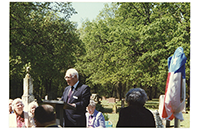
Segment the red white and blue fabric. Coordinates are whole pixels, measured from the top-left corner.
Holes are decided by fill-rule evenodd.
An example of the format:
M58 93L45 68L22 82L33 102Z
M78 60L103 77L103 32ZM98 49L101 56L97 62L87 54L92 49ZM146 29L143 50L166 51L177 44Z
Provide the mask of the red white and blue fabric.
M170 121L174 119L175 117L180 120L184 120L182 113L182 112L184 108L186 95L185 82L185 64L187 59L183 51L183 49L182 47L178 47L174 53L174 55L168 58L168 75L166 85L164 101L163 109L161 113L160 113L162 118L163 118Z

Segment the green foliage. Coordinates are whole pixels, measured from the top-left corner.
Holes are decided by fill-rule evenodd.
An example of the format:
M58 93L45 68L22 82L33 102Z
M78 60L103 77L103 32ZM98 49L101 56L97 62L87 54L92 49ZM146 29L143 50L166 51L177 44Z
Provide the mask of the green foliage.
M105 121L108 121L109 119L109 118L108 114L104 113L103 114Z
M147 93L150 100L157 97L161 94L164 94L168 69L167 62L167 58L173 54L177 47L182 46L187 59L186 66L186 75L187 91L189 95L190 79L190 3L186 2L179 3L151 2L123 2L117 3L113 2L110 7L106 3L104 8L99 14L95 20L91 21L84 21L81 28L77 31L75 23L69 21L70 16L77 13L72 7L71 3L65 2L10 2L10 53L9 57L10 73L10 98L20 97L22 94L23 79L26 73L25 69L28 65L31 69L30 73L34 80L34 94L43 97L48 93L53 91L56 95L61 96L66 83L63 78L66 68L75 67L79 72L81 82L88 84L91 88L91 92L97 93L101 96L123 98L129 89L135 87L142 87Z
M101 112L104 113L104 109L102 105L98 103L97 105L96 103L96 110Z
M26 74L25 69L26 65L31 66L31 71L30 73L34 80L34 91L35 95L39 95L43 97L46 94L51 91L56 92L55 95L61 96L65 86L65 82L63 78L65 70L73 66L76 61L78 56L83 54L84 50L82 46L82 43L79 39L79 35L74 24L67 19L73 14L77 12L71 7L71 3L63 2L59 3L43 2L10 2L10 55L9 59L10 63L10 97L13 98L17 97L21 97L22 93L22 82L25 75ZM61 13L64 18L60 17ZM18 90L15 94L14 90Z
M150 110L153 111L158 110L159 100L157 99L152 99L152 101L149 101L149 100L145 103L145 107ZM184 121L180 122L180 127L183 128L190 128L190 111L187 111L187 113L183 113L183 115ZM113 112L107 113L103 113L103 115L105 115L109 117L109 121L111 121L113 125L114 129L116 127L119 117L119 111L115 114L111 113ZM108 108L112 108L112 105L114 105L107 102L109 101L103 100L102 103L102 105L108 107ZM170 127L174 127L174 121L173 119L170 123ZM118 105L116 106L119 108L121 107L120 102L117 102ZM124 105L127 106L127 104Z
M106 93L111 90L116 91L116 96L121 99L130 88L135 87L140 87L146 90L151 101L152 96L157 97L165 91L165 87L168 69L167 64L167 58L173 54L177 47L182 46L187 57L186 70L187 87L189 87L190 75L190 3L147 3L123 2L121 3L112 3L110 8L107 4L97 17L97 19L91 22L87 21L83 22L83 26L80 30L81 38L85 45L86 54L80 58L76 65L86 76L87 83L92 87L98 85L102 86L100 91L105 91L104 96L108 94L113 97L113 93Z

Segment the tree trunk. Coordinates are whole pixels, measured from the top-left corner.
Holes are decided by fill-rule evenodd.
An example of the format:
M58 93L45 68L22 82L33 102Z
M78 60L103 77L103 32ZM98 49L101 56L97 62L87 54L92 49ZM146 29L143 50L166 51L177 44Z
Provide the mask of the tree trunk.
M149 100L152 100L152 88L153 87L149 86Z
M118 84L117 95L117 96L121 101L122 97L122 83L120 81Z
M111 97L109 96L113 97L115 92L115 85L112 86L112 90L111 93L107 96Z
M153 87L155 88L154 98L157 98L157 86Z
M94 93L97 93L97 85L95 85L94 88Z
M40 95L42 99L43 97L43 90L41 85L40 89L41 87L40 91Z
M46 94L44 95L48 94L49 90L48 81L46 78L45 83Z
M187 100L186 108L187 106L189 110L190 104L190 79L188 80L186 80L187 86L187 90L188 88L186 96Z
M126 89L128 85L128 83L124 83L126 84L123 84L122 89L122 98L124 98L126 93Z

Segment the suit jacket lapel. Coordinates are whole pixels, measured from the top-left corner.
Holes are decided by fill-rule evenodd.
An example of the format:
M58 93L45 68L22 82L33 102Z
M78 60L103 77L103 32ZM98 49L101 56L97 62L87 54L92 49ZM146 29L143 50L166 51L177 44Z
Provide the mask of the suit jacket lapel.
M77 86L74 90L74 91L71 95L71 97L69 101L70 102L72 102L74 98L72 97L78 92L80 91L78 91L79 89L82 85L80 82L80 80ZM68 91L69 93L69 90Z
M69 85L64 96L64 101L67 102L69 92L70 88Z
M80 85L81 86L83 85L79 82L76 88L75 87L73 94L72 92L72 96L76 94L78 92L79 92ZM71 99L70 98L70 100L71 100Z
M81 84L80 81L79 82L75 90L76 90L80 87L82 86L82 82Z

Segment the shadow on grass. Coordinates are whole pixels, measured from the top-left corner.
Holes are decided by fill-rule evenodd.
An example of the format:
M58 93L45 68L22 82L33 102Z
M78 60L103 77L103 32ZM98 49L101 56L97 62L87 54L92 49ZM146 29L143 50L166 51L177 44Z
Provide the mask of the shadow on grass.
M112 113L112 108L104 108L104 113Z
M112 113L113 112L112 108L104 108L104 113ZM117 113L121 111L119 110L122 108L117 108Z
M168 128L175 128L174 125L169 125L171 126L165 127ZM184 126L182 125L180 125L180 128Z

